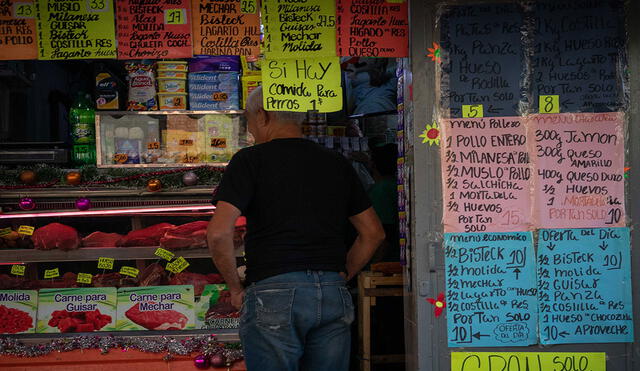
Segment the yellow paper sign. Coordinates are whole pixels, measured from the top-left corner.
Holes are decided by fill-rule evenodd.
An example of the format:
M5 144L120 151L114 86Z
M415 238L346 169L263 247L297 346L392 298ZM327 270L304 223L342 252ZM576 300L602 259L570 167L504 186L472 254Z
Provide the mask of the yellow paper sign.
M0 236L4 236L9 235L12 231L11 227L7 227L7 228L0 229Z
M15 3L14 4L14 17L17 18L35 18L36 15L35 8L34 4L30 2L17 2Z
M540 95L539 98L539 113L559 113L560 111L559 95Z
M38 60L97 59L111 59L116 57L114 11L111 0L70 0L63 2L55 0L36 0L36 7L38 15L37 19L39 35L38 48Z
M35 228L31 226L23 225L21 225L18 230L18 233L22 235L26 235L29 236L33 235Z
M263 100L265 109L269 111L283 111L306 112L310 110L317 111L322 113L339 111L342 107L342 94L339 59L335 57L324 57L326 58L268 60L263 63L262 74L264 95Z
M187 24L186 15L186 9L180 8L175 8L173 9L165 9L164 16L165 24L176 25Z
M112 258L103 257L99 257L98 262L98 269L113 269L114 261L114 259Z
M255 13L257 10L256 0L241 0L241 12L244 13Z
M26 270L26 266L25 265L14 264L11 268L11 274L20 276L24 276L25 270Z
M512 365L519 365L518 370L543 371L578 370L601 371L606 371L606 353L601 353L527 352L451 352L451 371L483 371L506 370Z
M87 273L78 273L77 277L77 281L78 283L91 284L92 282L92 275Z
M466 118L479 118L484 117L483 114L483 105L478 104L476 105L463 105L462 108L462 116Z
M122 266L119 273L123 275L126 275L134 278L138 276L139 272L139 270L135 268L127 266Z
M176 274L179 273L185 269L189 266L189 264L183 257L179 257L172 263L167 264L166 269L167 270L171 272Z
M336 6L335 1L317 0L306 0L303 5L295 3L283 3L279 0L263 0L262 5L262 17L264 29L264 51L267 59L288 58L295 55L301 58L316 57L325 57L336 56Z
M57 268L53 269L45 270L44 274L44 278L46 279L59 277L59 270L60 269Z
M167 250L161 248L157 248L154 254L159 257L168 261L170 261L175 255L175 254Z

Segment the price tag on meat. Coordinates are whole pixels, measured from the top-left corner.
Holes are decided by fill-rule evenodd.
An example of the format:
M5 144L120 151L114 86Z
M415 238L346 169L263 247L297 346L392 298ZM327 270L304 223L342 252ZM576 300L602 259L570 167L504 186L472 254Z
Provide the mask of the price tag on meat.
M98 269L113 269L114 262L114 258L99 257L98 262Z
M13 230L9 227L1 229L0 230L0 237L3 236L9 235L12 231Z
M189 264L183 257L179 257L172 263L168 263L166 269L169 271L176 274L181 272L189 266Z
M168 261L170 261L174 258L175 254L167 250L161 248L157 248L159 249L156 249L155 254L157 256Z
M24 235L30 236L33 235L35 228L31 226L30 226L23 225L19 227L18 232L19 234Z
M91 284L92 282L92 275L87 273L78 273L77 277L77 281L78 283Z
M125 275L136 278L138 276L139 272L139 270L135 268L127 266L122 266L119 273L123 275Z
M11 274L19 276L24 276L25 270L26 270L26 266L25 265L15 264L11 266Z
M60 269L57 268L53 269L45 270L44 274L44 278L46 279L59 277L59 270Z

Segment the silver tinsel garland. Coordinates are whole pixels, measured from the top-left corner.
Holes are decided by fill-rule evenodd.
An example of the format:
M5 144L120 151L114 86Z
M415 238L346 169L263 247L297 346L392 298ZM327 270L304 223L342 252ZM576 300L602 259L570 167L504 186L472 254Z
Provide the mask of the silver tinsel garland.
M14 338L0 337L0 355L6 355L22 357L34 357L43 356L53 352L64 352L82 349L100 349L102 354L106 354L112 349L116 348L124 350L133 349L150 353L165 353L163 359L169 361L176 355L186 356L196 352L209 356L222 355L229 365L243 358L243 353L239 343L219 343L214 336L203 335L182 339L177 339L165 336L159 337L139 337L93 336L83 336L55 339L47 343L27 345Z

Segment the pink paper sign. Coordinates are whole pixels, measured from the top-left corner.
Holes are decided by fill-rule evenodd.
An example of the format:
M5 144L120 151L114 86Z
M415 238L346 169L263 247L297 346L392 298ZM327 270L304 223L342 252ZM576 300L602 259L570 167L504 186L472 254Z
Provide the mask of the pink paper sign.
M444 232L511 232L528 230L531 224L531 169L524 117L501 117L499 118L479 118L445 119L441 120L445 145L442 151L444 202Z
M533 115L528 118L530 133L531 152L535 167L534 182L534 216L537 228L586 228L619 227L625 226L623 112L611 113L577 113Z

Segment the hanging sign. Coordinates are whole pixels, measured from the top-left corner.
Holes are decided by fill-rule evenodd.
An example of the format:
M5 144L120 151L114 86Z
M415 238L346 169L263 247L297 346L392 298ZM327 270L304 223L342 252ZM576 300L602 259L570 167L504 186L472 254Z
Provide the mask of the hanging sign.
M14 60L37 59L36 13L36 9L33 0L4 0L0 2L0 51L0 60Z
M255 0L228 0L223 2L212 0L192 0L192 17L194 47L194 55L231 55L256 56L260 54L260 18Z
M538 274L539 328L541 344L634 342L633 330L631 280L630 234L628 228L603 228L601 229L543 229L539 231L538 246Z
M337 20L337 44L339 56L360 56L398 58L408 56L408 2L403 0L399 1L388 1L365 2L354 0L337 0L336 6Z
M625 225L624 160L623 113L542 114L529 116L530 142L535 169L534 182L534 212L538 228L578 228L621 227Z
M118 25L118 59L150 59L173 58L186 58L192 56L191 19L190 0L116 0Z
M342 107L342 89L340 85L341 80L339 59L335 57L328 57L324 58L266 60L262 67L262 79L264 106L266 111L284 111L305 112L312 110L322 112L332 112L339 111Z
M334 1L316 0L297 1L263 0L262 11L262 19L264 27L264 51L267 59L299 57L299 58L336 56L336 5Z
M542 371L576 371L581 370L588 371L606 371L606 353L575 353L546 351L548 352L451 352L451 371L476 371L519 370Z
M116 57L116 49L113 5L111 0L36 0L38 19L39 45L38 58L44 60L91 59L107 59Z

